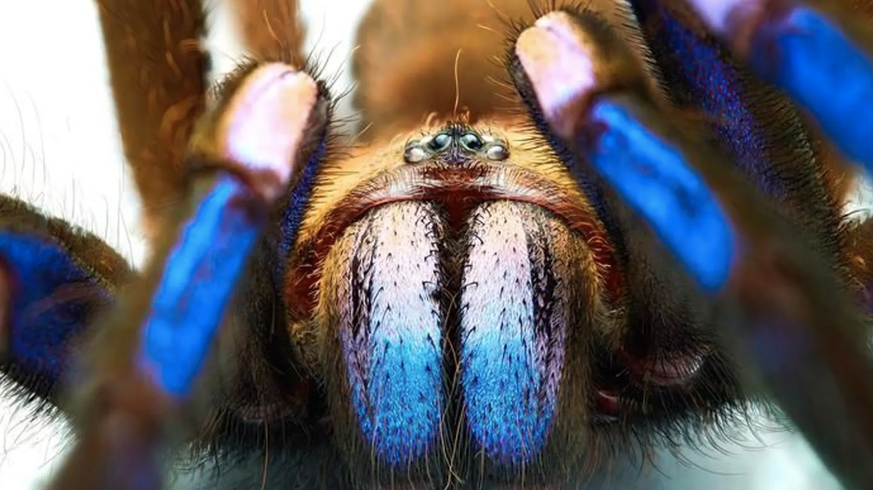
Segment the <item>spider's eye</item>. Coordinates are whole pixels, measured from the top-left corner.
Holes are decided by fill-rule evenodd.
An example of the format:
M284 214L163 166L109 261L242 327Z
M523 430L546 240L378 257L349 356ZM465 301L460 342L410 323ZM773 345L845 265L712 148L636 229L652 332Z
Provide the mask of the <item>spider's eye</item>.
M428 156L428 153L420 146L419 146L418 142L414 142L407 147L404 153L404 161L407 163L418 163L425 160Z
M476 152L482 149L483 145L483 141L478 135L474 133L468 132L461 136L460 141L461 146L466 150Z
M502 161L508 159L508 150L504 145L500 144L494 144L487 149L486 155L489 160L498 161Z
M444 133L438 133L429 141L427 145L430 150L434 152L439 152L444 150L450 146L452 139L451 135Z

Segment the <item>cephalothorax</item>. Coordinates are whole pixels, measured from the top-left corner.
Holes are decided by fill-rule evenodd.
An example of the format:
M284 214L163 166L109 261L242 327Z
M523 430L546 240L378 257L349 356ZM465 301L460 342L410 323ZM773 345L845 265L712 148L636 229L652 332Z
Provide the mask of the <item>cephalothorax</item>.
M374 2L358 33L354 99L365 132L347 139L332 126L332 95L300 51L303 32L293 0L238 0L233 3L250 58L209 96L204 80L208 57L198 41L204 22L201 1L101 0L100 11L124 147L137 181L153 246L150 263L137 273L101 241L12 198L0 196L0 368L17 392L63 409L78 432L76 445L51 489L159 489L167 464L213 456L236 470L204 474L205 487L235 488L625 488L649 453L682 438L704 439L740 418L747 401L773 401L801 430L845 484L873 489L873 395L866 312L873 225L847 223L839 210L849 161L873 166L871 35L847 13L870 19L873 1L847 1L813 7L775 0L660 2L652 0L594 0L577 5L515 1Z

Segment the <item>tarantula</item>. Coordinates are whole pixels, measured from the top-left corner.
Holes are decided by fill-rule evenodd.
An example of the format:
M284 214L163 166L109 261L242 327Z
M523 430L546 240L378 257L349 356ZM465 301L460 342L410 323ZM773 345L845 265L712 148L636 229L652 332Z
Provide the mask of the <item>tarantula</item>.
M867 326L873 222L851 223L839 211L849 165L873 165L868 129L873 113L872 37L863 22L873 14L873 0L800 5L788 0L597 0L567 5L516 0L419 2L375 0L356 35L354 103L366 130L354 141L335 130L331 90L300 48L304 32L293 0L236 0L234 10L251 58L210 93L205 80L210 58L201 45L205 10L197 0L101 0L99 8L124 148L141 196L152 245L149 264L138 272L99 239L11 197L0 197L0 368L22 399L61 409L76 427L76 442L50 489L141 489L162 487L165 469L188 453L263 470L240 475L210 473L208 485L224 488L591 488L608 485L658 448L731 423L749 402L771 402L807 437L829 468L850 488L873 488L873 402Z

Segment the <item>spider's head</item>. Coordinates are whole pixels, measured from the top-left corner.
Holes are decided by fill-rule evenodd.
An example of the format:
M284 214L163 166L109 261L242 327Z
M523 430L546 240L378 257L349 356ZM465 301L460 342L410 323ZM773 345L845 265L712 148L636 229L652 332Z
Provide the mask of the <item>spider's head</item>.
M618 423L633 420L660 400L668 400L695 383L703 360L697 354L680 348L659 357L646 350L626 349L627 301L616 246L594 207L545 138L514 117L471 124L452 120L425 124L421 129L352 149L350 154L326 159L293 248L285 258L283 297L294 356L319 387L329 431L351 467L369 476L371 465L423 478L446 477L452 467L475 467L474 458L484 457L486 474L511 475L525 467L552 475L545 462L583 460L585 453L602 454ZM663 392L645 401L653 389Z
M611 250L586 198L546 148L509 125L450 122L432 124L412 133L364 146L348 157L326 162L295 246L286 263L285 298L292 342L309 373L324 385L332 428L347 456L361 465L372 457L391 468L410 467L422 475L428 467L441 473L481 450L498 466L511 468L540 460L544 451L557 453L569 445L566 437L591 417L587 411L573 408L592 403L588 360L594 347L589 334L614 322L609 289ZM453 447L459 456L446 459L447 449Z

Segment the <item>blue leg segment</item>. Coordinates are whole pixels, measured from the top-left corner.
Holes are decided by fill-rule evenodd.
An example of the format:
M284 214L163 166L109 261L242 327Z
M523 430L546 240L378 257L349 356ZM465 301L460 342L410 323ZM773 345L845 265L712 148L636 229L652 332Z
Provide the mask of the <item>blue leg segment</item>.
M702 178L684 158L681 152L663 141L661 137L639 122L625 103L604 98L594 103L589 115L590 127L597 127L597 136L589 143L579 145L587 159L627 202L649 222L664 243L674 252L690 273L706 291L714 292L720 290L728 280L736 249L737 238L726 214Z
M824 132L850 158L864 165L868 171L873 170L873 65L869 56L851 41L830 21L814 10L802 6L792 10L787 16L764 27L756 34L748 60L761 76L781 87L797 103L808 110L819 122Z
M15 283L12 287L15 293L9 306L9 318L0 319L9 322L8 330L9 338L0 342L8 341L10 359L25 376L34 376L38 378L34 389L44 396L48 395L69 365L69 344L84 331L99 307L106 307L112 304L111 294L94 276L89 270L76 261L67 249L39 235L10 231L0 231L0 254L11 277L7 279Z
M254 208L243 183L224 175L200 204L192 220L184 225L180 241L169 255L145 325L140 362L147 372L154 373L156 384L172 396L182 398L190 393L193 380L202 367L241 273L244 269L250 252L260 233L265 214Z

